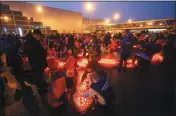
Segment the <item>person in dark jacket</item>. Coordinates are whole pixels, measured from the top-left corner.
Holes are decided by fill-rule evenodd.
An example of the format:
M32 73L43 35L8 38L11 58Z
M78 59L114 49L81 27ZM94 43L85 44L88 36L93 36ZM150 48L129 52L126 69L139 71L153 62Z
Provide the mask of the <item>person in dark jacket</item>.
M121 41L121 46L120 44L121 48L121 49L120 53L121 51L120 55L121 53L120 57L121 55L120 62L119 71L121 71L123 63L124 61L124 71L126 71L127 60L130 56L132 53L133 47L132 40L133 34L128 31L130 30L125 30L125 33L126 37L124 37Z
M24 50L28 58L29 62L29 63L36 78L33 80L39 90L38 90L40 95L42 98L42 102L45 102L46 103L44 96L44 88L46 84L43 80L44 69L46 69L47 65L46 56L46 52L43 47L40 41L41 39L41 31L37 29L35 31L34 29L32 36L30 35L26 37L28 37L27 40L28 40L26 44L24 46Z
M108 32L105 36L104 43L107 48L108 46L111 38L111 34Z
M73 52L74 43L74 39L73 35L69 34L71 35L68 37L68 43L67 48L72 50Z

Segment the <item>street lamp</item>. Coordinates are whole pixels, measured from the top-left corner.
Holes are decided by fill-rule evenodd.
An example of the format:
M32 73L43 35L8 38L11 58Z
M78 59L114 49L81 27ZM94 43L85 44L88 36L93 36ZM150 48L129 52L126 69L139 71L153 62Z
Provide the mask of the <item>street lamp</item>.
M42 8L43 7L37 6L37 12L40 13L43 11Z
M37 9L36 9L38 13L41 13L42 13L42 17L42 22L44 22L44 13L41 12L43 12L44 11L45 13L45 8L44 10L41 6L37 6ZM39 27L42 31L42 23L41 24L40 22ZM46 32L46 26L45 28L45 34Z
M4 16L4 19L8 21L9 18L6 16Z
M120 15L118 13L114 14L114 18L113 16L114 20L118 20L120 17L121 16Z
M91 2L87 3L86 2L86 7L85 7L88 12L93 12L95 9L94 5L92 4L94 3L89 3ZM91 15L90 17L90 25L91 23Z
M132 21L132 19L128 19L128 23L131 23Z
M106 19L105 22L107 24L111 23L110 22L110 19Z

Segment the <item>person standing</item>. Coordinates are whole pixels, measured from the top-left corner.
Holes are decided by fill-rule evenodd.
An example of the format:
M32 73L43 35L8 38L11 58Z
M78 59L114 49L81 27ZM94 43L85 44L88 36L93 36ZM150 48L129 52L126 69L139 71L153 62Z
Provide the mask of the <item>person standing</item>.
M72 34L70 34L70 36L68 38L68 43L67 46L69 50L70 48L73 52L74 42L74 38Z
M30 65L35 76L35 79L33 80L37 87L43 103L44 101L45 103L44 92L44 88L46 84L43 80L43 77L44 69L46 69L47 65L46 56L46 52L42 45L41 40L41 36L42 34L40 30L39 29L35 29L37 30L34 30L32 36L28 36L28 41L24 46L24 50L28 58L29 62Z
M66 88L68 89L66 89L68 100L70 100L70 96L72 91L71 91L73 87L74 82L75 80L74 79L75 75L75 71L76 67L75 68L76 62L76 58L73 56L72 51L70 48L67 52L68 56L67 60L65 64L66 72Z
M123 66L123 61L124 63L124 71L126 71L127 60L130 56L132 53L133 46L132 43L131 39L133 36L133 34L128 31L130 30L125 30L125 36L121 41L121 45L120 43L121 48L120 53L120 63L118 71L119 69L119 73L121 71Z
M104 42L105 46L108 47L111 37L111 34L109 32L105 35Z

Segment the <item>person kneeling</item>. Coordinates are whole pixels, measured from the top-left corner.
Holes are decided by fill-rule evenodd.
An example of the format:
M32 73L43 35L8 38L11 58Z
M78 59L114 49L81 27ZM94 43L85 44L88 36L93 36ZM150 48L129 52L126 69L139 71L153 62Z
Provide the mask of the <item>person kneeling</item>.
M100 105L107 106L112 104L115 99L115 95L113 89L108 85L108 81L106 77L106 73L105 75L104 72L100 71L101 72L97 72L93 71L95 72L90 73L89 72L87 76L91 82L90 89L87 91L83 93L82 94L83 97L93 97L95 102L95 103L99 103Z

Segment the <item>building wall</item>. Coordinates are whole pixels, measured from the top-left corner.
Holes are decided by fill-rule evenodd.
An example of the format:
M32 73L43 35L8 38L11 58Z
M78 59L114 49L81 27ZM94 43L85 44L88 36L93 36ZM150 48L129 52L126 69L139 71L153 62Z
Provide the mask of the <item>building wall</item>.
M9 5L11 10L22 11L23 15L29 17L33 17L35 21L40 21L46 26L51 26L51 29L56 30L58 30L58 32L63 32L65 30L67 32L74 32L72 31L78 32L82 32L82 14L78 12L74 12L66 10L59 9L43 6L41 6L43 10L43 12L42 13L38 13L37 10L36 11L38 5L28 3L20 2L2 2L2 4L6 4Z
M83 32L94 32L95 30L95 29L91 27L94 25L103 25L104 23L104 21L100 19L96 19L90 18L92 19L84 17L83 16L82 24Z
M105 24L104 23L104 21L100 19L96 19L83 17L83 22L82 20L83 24L87 25L91 24L96 25L94 24L99 25Z

